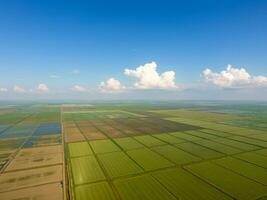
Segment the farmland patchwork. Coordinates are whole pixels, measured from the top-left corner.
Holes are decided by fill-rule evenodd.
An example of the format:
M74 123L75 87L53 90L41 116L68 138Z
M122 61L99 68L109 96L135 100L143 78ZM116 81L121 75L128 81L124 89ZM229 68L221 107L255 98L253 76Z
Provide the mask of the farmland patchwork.
M267 131L230 124L229 122L248 120L248 116L201 111L176 107L171 109L164 107L138 109L132 106L108 106L58 105L45 110L45 106L22 111L6 113L0 117L0 199L30 199L51 200L55 199L96 200L166 200L211 200L215 199L222 200L239 199L237 200L263 199L267 198Z
M1 128L0 133L0 199L47 199L54 200L63 199L65 195L64 166L64 148L62 142L62 135L60 119L60 111L56 112L37 112L20 113L16 116L12 113L0 117Z

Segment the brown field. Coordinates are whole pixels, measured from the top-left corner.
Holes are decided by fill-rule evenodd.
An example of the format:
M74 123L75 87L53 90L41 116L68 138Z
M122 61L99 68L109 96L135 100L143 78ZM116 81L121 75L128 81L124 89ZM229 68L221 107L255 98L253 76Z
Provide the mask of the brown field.
M40 167L52 165L61 164L63 163L63 160L62 153L34 153L34 150L36 148L31 148L33 151L33 153L31 154L21 154L19 153L11 162L8 166L5 171L6 172L17 170L28 169L36 167ZM48 147L43 147L46 148L50 148Z
M62 181L62 167L63 166L60 165L56 166L40 168L12 172L2 173L0 176L0 192L2 192L14 190L21 188L27 187L44 184L58 182Z
M47 184L39 186L31 187L32 188L21 189L13 191L8 192L0 193L0 199L3 200L38 200L56 200L63 199L63 193L62 184L60 183L53 183L51 184Z
M65 135L74 134L80 134L80 130L76 127L72 127L74 128L64 128L64 131Z
M107 125L103 125L105 126L100 126L98 127L101 132L102 132L109 136L110 137L114 138L119 137L125 137L125 134L124 134L120 131L119 130Z
M86 126L90 126L91 122L90 124L90 121L86 120L82 121L76 121L77 126L81 127Z
M86 139L90 140L99 139L103 139L108 138L105 135L95 128L90 126L88 127L80 127L81 130L83 135L87 138Z
M78 134L69 134L67 135L66 133L65 137L65 141L68 142L72 142L81 141L85 140L84 136L80 133Z
M63 124L64 128L75 128L76 126L75 122L71 121L65 121Z
M81 141L86 139L84 137L78 128L76 127L74 128L64 128L64 133L65 141L70 142Z

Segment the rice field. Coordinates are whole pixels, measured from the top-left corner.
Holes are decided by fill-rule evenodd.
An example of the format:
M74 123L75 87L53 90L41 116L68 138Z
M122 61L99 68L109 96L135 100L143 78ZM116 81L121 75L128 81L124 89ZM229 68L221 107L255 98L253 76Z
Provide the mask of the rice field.
M0 199L10 200L21 199L51 200L55 199L86 200L158 200L214 200L249 200L255 199L262 200L267 198L267 132L253 127L238 126L229 122L250 120L250 116L230 113L206 111L208 107L202 108L180 108L178 104L171 108L161 105L146 106L142 105L126 105L122 106L114 105L65 105L48 106L44 105L33 105L23 109L0 112Z
M64 149L62 137L60 110L48 112L47 110L37 111L33 112L32 109L26 110L24 111L13 111L10 113L0 114L0 147L0 199L6 200L25 199L49 199L51 200L64 199L65 195L64 166Z

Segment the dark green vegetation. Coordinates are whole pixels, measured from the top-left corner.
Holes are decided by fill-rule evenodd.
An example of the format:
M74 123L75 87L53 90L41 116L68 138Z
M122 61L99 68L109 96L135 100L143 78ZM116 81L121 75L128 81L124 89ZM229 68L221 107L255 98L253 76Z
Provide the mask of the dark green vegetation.
M37 179L36 183L48 185L52 182L63 181L65 198L80 200L107 200L172 199L196 200L231 199L262 199L267 198L267 131L263 128L259 128L258 124L264 122L263 114L256 114L257 104L243 106L235 104L211 103L206 102L199 105L195 103L171 103L135 104L110 104L76 105L53 106L43 105L32 105L25 108L18 107L0 112L0 155L2 171L0 177L0 184L4 184L11 180L8 176L26 169L37 170L43 169L45 174L53 169L55 174L61 171L65 175L66 179L48 176L44 183ZM57 152L52 148L64 146L64 165L62 159L63 155ZM11 200L10 191L7 189L0 192L0 197L10 196ZM267 113L267 105L260 104L261 113ZM50 168L65 165L65 170ZM21 188L15 188L16 194L20 194ZM43 194L42 199L54 199ZM25 186L30 187L28 181ZM32 197L38 199L37 195ZM249 126L250 122L254 126Z

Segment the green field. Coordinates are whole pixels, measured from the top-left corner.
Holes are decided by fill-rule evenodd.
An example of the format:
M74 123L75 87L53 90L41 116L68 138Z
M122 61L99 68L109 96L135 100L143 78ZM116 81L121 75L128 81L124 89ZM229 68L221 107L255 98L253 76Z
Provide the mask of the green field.
M44 189L54 188L55 198L60 199L81 200L158 200L231 200L262 200L267 198L267 132L257 125L264 122L264 118L256 113L254 104L250 109L246 107L232 107L232 113L221 104L215 106L189 105L176 103L170 104L99 104L81 105L66 104L62 105L21 105L0 111L0 199L13 199L14 194L18 198L50 200Z

